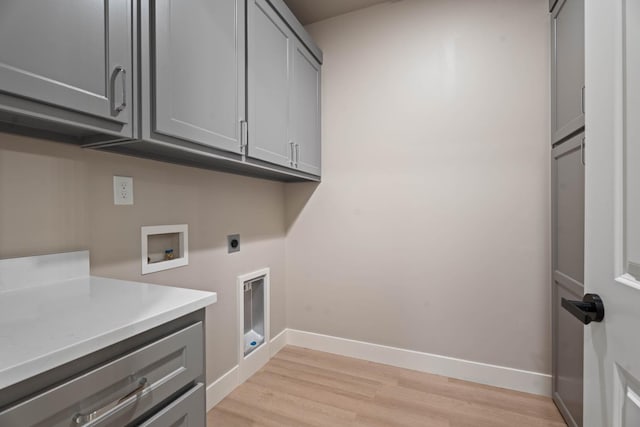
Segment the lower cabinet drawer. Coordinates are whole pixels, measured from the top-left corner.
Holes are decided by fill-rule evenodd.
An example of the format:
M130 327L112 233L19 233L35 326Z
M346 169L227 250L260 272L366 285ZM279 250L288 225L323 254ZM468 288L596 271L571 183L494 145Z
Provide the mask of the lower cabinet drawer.
M139 425L141 427L206 427L205 389L203 383L199 383L145 422Z
M114 426L122 427L137 419L202 375L204 366L203 333L202 321L190 326L125 355L113 361L7 409L0 413L0 427L62 427L89 426L93 427Z

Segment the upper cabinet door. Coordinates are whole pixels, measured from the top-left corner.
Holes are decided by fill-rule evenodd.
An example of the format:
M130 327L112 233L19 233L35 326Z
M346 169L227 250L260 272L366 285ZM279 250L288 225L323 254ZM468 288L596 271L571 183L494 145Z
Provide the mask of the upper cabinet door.
M289 128L291 99L290 86L290 61L293 54L293 35L287 26L278 15L265 0L248 0L248 117L249 129L248 154L254 158L289 167L293 166L293 158L294 146Z
M552 43L552 73L551 77L552 89L552 118L552 144L560 141L583 127L585 122L584 112L585 108L584 89L585 76L584 45L584 0L558 0L552 13L551 33Z
M68 0L45 1L35 0L3 0L0 4L0 91L9 94L69 110L95 116L113 122L122 124L131 123L132 71L131 0L106 0L102 1Z
M292 126L296 153L294 160L296 167L305 172L320 176L321 164L320 93L320 64L300 42L296 40L293 59L293 91Z
M152 82L153 88L152 107L155 111L154 132L200 144L239 153L241 149L242 122L245 118L245 2L241 0L157 0L151 10L153 24L151 28L155 62L152 66Z

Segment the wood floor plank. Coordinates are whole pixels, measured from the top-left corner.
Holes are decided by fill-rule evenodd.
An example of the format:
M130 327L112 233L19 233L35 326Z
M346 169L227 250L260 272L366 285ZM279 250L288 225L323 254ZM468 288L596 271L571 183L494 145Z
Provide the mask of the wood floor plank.
M564 426L564 424L554 424L553 420L549 420L534 416L524 415L515 410L507 410L468 401L464 397L460 398L445 396L434 393L426 393L397 386L383 388L376 396L376 402L385 405L395 405L408 413L422 414L423 413L448 419L452 426L497 427L523 427Z
M207 424L210 426L241 427L253 427L255 424L251 419L241 415L230 412L218 406L215 411L210 411L207 415Z
M252 377L251 381L281 392L304 396L315 401L337 407L348 411L359 412L366 408L367 403L371 404L374 396L367 397L360 394L354 394L320 384L314 384L311 382L292 377L287 377L267 371L262 371Z
M282 364L278 360L274 360L265 367L266 372L272 372L283 376L295 378L317 385L324 385L333 389L343 391L355 395L360 395L366 397L373 397L376 391L382 384L359 378L355 376L346 374L336 374L332 372L309 366L305 367L302 365L289 362Z
M356 376L363 379L368 379L380 383L397 383L397 374L393 371L395 368L385 365L373 363L357 359L349 358L299 347L287 346L276 355L276 358L283 360L296 362L305 365L317 367L338 374L343 374Z
M210 411L207 418L209 427L324 427L391 427L567 427L550 398L448 378L297 347L286 346L264 367Z
M429 379L425 380L415 373L407 379L402 373L398 385L404 388L453 398L501 410L514 411L523 415L529 415L550 420L557 419L557 409L550 399L529 394L457 380L449 379L444 382L434 382Z

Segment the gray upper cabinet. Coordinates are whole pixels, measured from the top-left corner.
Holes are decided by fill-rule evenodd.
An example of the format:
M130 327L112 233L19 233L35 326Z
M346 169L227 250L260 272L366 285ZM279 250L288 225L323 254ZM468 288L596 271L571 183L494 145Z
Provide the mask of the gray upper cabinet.
M289 124L291 120L291 74L290 65L295 37L285 23L265 0L249 0L248 11L248 110L249 135L248 153L251 157L279 165L293 167L294 145Z
M26 133L107 151L270 179L289 181L320 180L320 70L323 54L282 0L54 0L0 0L0 131Z
M320 121L320 63L311 53L267 0L249 0L248 13L248 118L249 125L248 155L253 158L298 170L319 177L321 172Z
M149 138L170 137L236 153L241 153L243 143L242 138L245 115L245 16L243 0L150 0L151 36L148 41L151 51L149 106L152 111L145 110L142 115L149 114L147 124L151 126Z
M132 0L113 0L95 1L73 0L40 1L36 0L5 0L0 3L0 95L0 110L47 120L62 122L67 126L83 126L131 138L132 105Z
M321 70L319 62L314 58L302 43L296 41L294 46L293 67L293 100L292 119L293 141L295 145L295 166L302 171L315 175L320 175L321 167L321 143L320 114L320 86L321 80L320 76Z
M584 127L584 113L585 109L584 88L585 77L584 70L584 0L558 0L552 12L551 31L552 48L551 63L551 123L552 143L557 143Z

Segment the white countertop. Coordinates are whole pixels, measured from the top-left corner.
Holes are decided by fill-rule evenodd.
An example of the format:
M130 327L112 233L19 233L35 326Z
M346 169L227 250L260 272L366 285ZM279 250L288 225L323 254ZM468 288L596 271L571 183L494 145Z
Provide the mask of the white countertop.
M95 277L91 276L72 279L36 286L6 290L0 293L0 389L4 388L152 328L215 303L217 299L216 293Z

